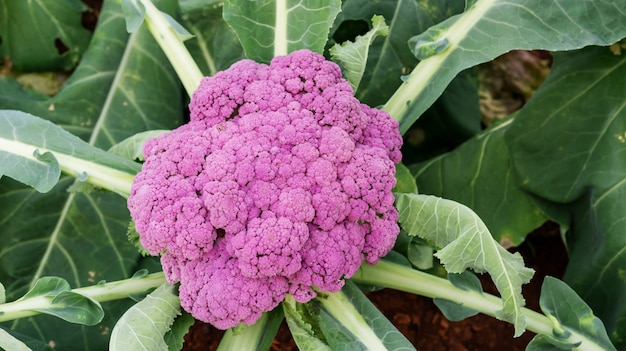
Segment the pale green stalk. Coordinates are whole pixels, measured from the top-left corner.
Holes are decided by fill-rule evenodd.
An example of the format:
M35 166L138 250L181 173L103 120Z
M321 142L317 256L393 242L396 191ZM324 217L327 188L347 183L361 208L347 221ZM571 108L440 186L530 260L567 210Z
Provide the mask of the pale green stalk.
M143 293L153 288L156 288L166 282L165 276L163 272L146 275L140 278L133 278L102 284L86 287L73 289L72 292L78 293L91 298L99 302L103 302L128 298L130 295ZM31 298L21 299L0 305L0 322L8 321L33 316L41 313L32 309L45 309L51 306L52 297L46 296L37 296Z
M462 304L466 308L494 317L497 310L502 309L502 302L500 298L486 293L458 288L449 281L442 278L403 266L385 261L381 261L375 265L363 264L351 280L357 283L382 286L431 298L438 298ZM537 334L553 335L553 330L561 328L546 316L526 308L522 308L521 312L526 320L526 329ZM573 350L598 351L604 351L603 348L585 336L573 332L564 342L575 344L580 342L579 346L573 348Z
M189 96L197 89L203 76L200 70L182 41L159 10L154 6L150 0L140 0L146 9L145 23L155 39L160 46L174 68L177 74Z
M234 328L228 329L223 336L217 349L217 351L232 351L253 350L257 350L260 341L263 337L266 330L266 326L269 321L268 313L263 313L261 318L252 325L241 324Z

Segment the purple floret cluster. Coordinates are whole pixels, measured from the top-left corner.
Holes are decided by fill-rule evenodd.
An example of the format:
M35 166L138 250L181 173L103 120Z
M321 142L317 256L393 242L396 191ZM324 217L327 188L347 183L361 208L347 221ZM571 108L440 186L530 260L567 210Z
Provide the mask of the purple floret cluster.
M223 330L243 322L251 325L266 311L273 309L290 293L300 302L307 302L316 296L315 290L337 292L363 262L374 264L391 250L399 230L392 192L395 182L395 164L401 160L399 126L387 113L359 103L337 65L308 50L302 50L273 59L269 66L244 59L212 77L205 77L190 102L191 122L145 143L143 169L135 178L128 204L143 246L153 255L159 255L169 283L180 282L181 305L196 318Z

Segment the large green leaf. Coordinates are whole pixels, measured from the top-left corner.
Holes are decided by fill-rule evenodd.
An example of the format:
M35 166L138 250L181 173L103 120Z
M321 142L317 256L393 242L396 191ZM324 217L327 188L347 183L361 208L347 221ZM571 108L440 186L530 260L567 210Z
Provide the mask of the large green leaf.
M308 49L315 52L322 53L328 36L329 30L341 6L341 0L320 1L316 0L262 0L251 2L227 0L224 4L223 18L234 30L244 48L247 58L262 62L269 62L274 56L283 55L299 49Z
M31 94L9 79L0 79L0 108L22 110L45 118L63 127L95 147L105 149L138 132L148 129L170 129L181 122L181 97L180 84L161 50L145 27L128 36L119 4L114 0L106 0L100 15L100 19L89 48L76 70L57 95L50 99ZM7 178L0 180L0 280L5 284L8 299L21 296L43 275L61 276L75 287L90 285L101 280L115 280L130 276L138 262L139 254L126 238L129 216L125 199L116 194L101 191L72 193L65 191L73 182L72 178L62 177L58 185L46 194L40 194ZM51 317L42 316L27 318L5 325L13 329L45 341L53 340L59 350L101 350L108 340L113 324L127 304L106 303L104 321L96 327L73 326ZM176 1L168 1L171 8Z
M0 53L0 57L8 57L15 68L22 71L56 70L61 69L69 70L78 62L90 39L90 32L81 26L81 13L87 10L86 6L79 0L72 0L58 1L54 0L22 1L0 0Z
M185 43L202 72L207 76L213 75L218 71L226 69L233 63L244 57L243 49L231 27L227 25L222 16L223 8L223 2L213 3L204 1L193 3L190 1L181 1L181 9L183 25L195 36L185 42Z
M570 258L564 280L574 288L604 322L612 339L621 348L626 347L626 303L623 298L626 291L624 272L626 265L626 233L624 224L626 217L626 119L626 56L616 55L605 47L593 47L565 54L556 55L552 72L525 108L521 110L506 135L514 167L519 176L519 186L535 195L545 211L569 229L567 240Z
M527 234L545 222L546 218L532 201L530 196L517 187L513 179L510 157L505 142L505 133L510 125L510 121L488 130L469 140L451 152L412 167L421 193L434 195L460 202L474 210L483 221L496 240L506 247L516 246L522 243Z
M515 330L515 335L520 335L525 329L525 320L520 310L524 306L525 301L521 293L521 286L530 281L534 271L524 266L523 259L519 253L512 254L507 251L494 240L486 227L479 217L467 207L453 201L427 195L405 194L397 194L396 204L399 214L399 222L402 228L410 234L432 241L440 250L435 254L440 260L449 273L462 273L468 268L480 273L488 271L501 295L503 303L502 309L495 313L498 318L514 324Z
M552 1L548 7L544 0L478 0L468 2L469 7L463 14L452 17L410 40L410 44L414 53L420 62L407 79L386 104L385 108L394 118L401 119L401 132L406 131L413 123L439 96L452 79L462 70L490 60L513 49L571 50L590 45L607 45L615 42L626 36L626 3L621 0L581 0L574 6L567 0Z

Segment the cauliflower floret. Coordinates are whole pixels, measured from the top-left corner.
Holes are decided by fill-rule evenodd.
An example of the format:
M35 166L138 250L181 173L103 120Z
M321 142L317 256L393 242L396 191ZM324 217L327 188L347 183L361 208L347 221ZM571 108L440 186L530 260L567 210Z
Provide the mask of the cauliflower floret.
M183 260L176 269L180 272L180 283L179 294L182 307L196 318L210 323L219 329L226 329L241 323L252 324L261 317L261 314L274 308L284 299L289 287L287 278L280 276L266 277L268 276L250 277L243 274L238 266L238 262L229 255L224 238L219 238L214 245L214 249L203 256L192 260Z
M337 292L363 262L374 263L391 250L399 230L391 190L395 186L394 165L400 161L401 140L397 124L386 112L366 106L357 100L337 65L308 50L302 50L274 59L268 66L245 59L212 77L205 77L191 99L189 123L146 143L144 150L146 160L132 187L128 206L143 245L152 255L159 255L169 283L180 283L181 305L195 317L224 329L243 323L253 324L264 312L275 308L289 292L300 302L310 301L319 290Z

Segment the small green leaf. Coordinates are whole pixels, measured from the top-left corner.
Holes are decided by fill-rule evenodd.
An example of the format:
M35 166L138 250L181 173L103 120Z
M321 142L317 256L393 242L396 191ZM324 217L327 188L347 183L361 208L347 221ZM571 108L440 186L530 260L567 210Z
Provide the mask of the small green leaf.
M552 351L571 350L578 345L565 342L557 339L552 336L544 334L537 334L526 347L526 351Z
M435 254L449 273L460 273L469 268L479 273L487 271L491 276L502 297L503 309L496 312L496 317L514 324L516 337L525 331L525 317L520 313L525 301L521 293L521 285L529 282L534 272L533 270L524 266L523 259L519 253L513 254L507 251L494 240L485 225L476 214L467 207L453 201L443 199L433 196L410 194L398 194L396 203L399 213L399 220L401 227L411 235L416 235L433 242L442 249Z
M478 311L464 307L462 302L458 302L437 298L433 299L435 304L449 321L459 321L475 315L479 313ZM482 286L479 279L470 271L467 270L459 274L452 273L448 274L448 280L456 287L468 291L475 291L481 293L483 292Z
M139 279L144 277L148 275L149 273L147 269L141 269L137 271L136 271L131 278L132 279Z
M475 274L467 270L459 274L453 273L448 274L448 278L451 283L456 287L468 291L475 291L481 293L483 292L482 286L479 279Z
M150 256L150 252L146 250L141 243L140 239L140 235L136 230L134 221L130 221L127 232L127 237L128 235L129 242L133 244L141 255L145 257L146 256Z
M0 285L0 304L2 304L6 302L6 291L4 286L1 282Z
M112 331L110 345L110 350L137 350L168 351L169 348L164 339L164 335L170 330L171 326L175 319L180 313L180 301L178 297L175 293L175 287L169 284L165 283L158 288L144 299L131 307L118 321Z
M69 283L65 279L58 277L43 277L38 279L35 284L20 300L25 299L31 298L39 296L53 297L57 295L62 292L71 290Z
M380 36L387 36L389 32L389 28L382 16L376 15L372 18L372 29L362 36L358 36L354 42L345 42L340 45L336 43L329 51L332 59L338 63L343 69L343 73L345 77L350 83L354 91L356 92L363 76L368 58L369 49L374 39Z
M310 305L297 303L292 295L287 295L282 304L287 324L294 339L299 349L305 351L331 351L330 347L326 342L317 322L318 318L311 313Z
M0 350L15 351L33 351L28 346L10 334L6 331L0 327Z
M184 337L188 332L191 326L195 323L195 319L188 313L183 311L183 313L175 319L172 325L170 330L165 334L164 339L168 347L169 351L178 351L182 349L184 341Z
M180 41L185 41L193 37L193 35L184 27L170 15L166 13L161 11L161 13L164 17L169 25L172 29Z
M144 161L143 148L144 145L147 140L155 138L162 134L169 132L168 130L148 130L150 131L141 132L125 139L111 147L108 151L111 153L129 160L133 160Z
M413 53L418 60L423 60L435 55L439 54L449 47L449 42L447 38L442 38L432 41L421 38L417 40L411 39L409 42L409 44L412 48Z
M141 25L143 23L146 12L144 5L142 4L140 0L121 0L121 6L124 16L126 20L126 30L130 33L132 33L138 29Z
M51 305L45 308L35 308L33 310L60 318L68 322L83 325L92 326L101 322L104 316L104 312L99 302L91 298L76 292L70 291L63 291L52 298Z
M584 339L575 341L580 343L581 349L591 345L597 349L610 350L616 350L608 336L605 328L601 320L594 315L590 307L566 284L558 279L549 276L544 279L539 302L541 309L547 316L552 318L555 324L554 328L553 337L561 343L570 336L574 332L578 335L584 336Z
M418 190L415 178L407 167L402 163L396 164L396 184L392 192L397 193L417 193Z
M431 269L434 265L434 249L422 239L415 237L413 237L407 249L407 257L413 266L421 270L426 270Z
M61 169L56 159L50 153L40 154L39 149L34 149L31 155L26 154L20 155L8 151L10 147L16 151L14 143L3 145L0 139L0 177L5 175L32 187L40 192L48 192L58 181L61 173Z
M460 321L473 316L479 313L478 311L464 307L462 303L447 300L438 298L434 298L433 301L434 303L439 309L446 318L451 321Z

